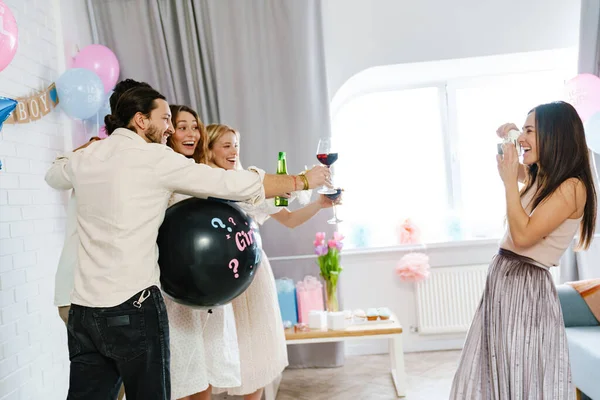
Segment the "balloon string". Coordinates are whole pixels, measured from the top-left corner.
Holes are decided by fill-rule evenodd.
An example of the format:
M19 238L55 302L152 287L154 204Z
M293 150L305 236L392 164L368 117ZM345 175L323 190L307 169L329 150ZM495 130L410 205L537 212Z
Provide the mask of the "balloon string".
M85 120L81 120L81 121L83 128L84 134L87 140L88 137L88 133L87 132Z

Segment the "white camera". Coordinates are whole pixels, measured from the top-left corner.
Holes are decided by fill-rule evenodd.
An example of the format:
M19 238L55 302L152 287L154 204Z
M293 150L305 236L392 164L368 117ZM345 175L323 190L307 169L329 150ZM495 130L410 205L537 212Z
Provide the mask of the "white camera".
M504 153L503 152L502 148L503 144L512 143L514 144L519 154L520 154L520 147L517 141L521 133L517 130L513 129L513 130L509 131L505 138L503 139L502 143L498 143L497 148L498 154L502 155Z

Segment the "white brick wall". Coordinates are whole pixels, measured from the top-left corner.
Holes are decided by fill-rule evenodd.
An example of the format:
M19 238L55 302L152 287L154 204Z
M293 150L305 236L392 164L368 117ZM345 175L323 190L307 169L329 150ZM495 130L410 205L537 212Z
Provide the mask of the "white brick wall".
M0 159L4 167L0 173L0 399L65 399L68 381L68 359L65 328L53 304L54 276L63 241L65 209L65 196L47 187L43 179L44 173L57 154L63 151L68 121L61 117L59 111L54 111L37 122L21 125L5 125L0 133ZM56 3L48 0L3 0L15 15L20 33L18 53L12 63L0 73L0 95L14 98L28 95L45 88L59 77L62 62L57 57L63 50L57 39Z

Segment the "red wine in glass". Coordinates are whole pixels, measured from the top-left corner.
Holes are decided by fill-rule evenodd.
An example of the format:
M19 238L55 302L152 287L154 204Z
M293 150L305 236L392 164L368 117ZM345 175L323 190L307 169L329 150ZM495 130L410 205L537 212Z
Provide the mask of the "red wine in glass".
M338 153L325 153L321 154L317 154L317 158L321 164L328 166L331 166L338 158Z
M319 139L318 147L316 152L318 161L329 168L338 158L338 153L334 147L332 139L330 137ZM336 191L326 186L324 186L318 190L318 193L323 194L332 194Z

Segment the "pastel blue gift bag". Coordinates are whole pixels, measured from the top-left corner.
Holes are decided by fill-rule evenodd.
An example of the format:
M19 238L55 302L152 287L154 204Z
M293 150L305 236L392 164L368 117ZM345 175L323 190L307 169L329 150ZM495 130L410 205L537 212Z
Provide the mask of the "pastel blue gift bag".
M296 290L295 285L293 280L289 278L276 279L276 285L280 310L284 326L289 326L297 324L298 320Z

